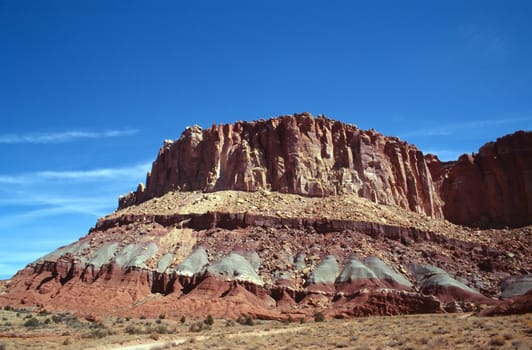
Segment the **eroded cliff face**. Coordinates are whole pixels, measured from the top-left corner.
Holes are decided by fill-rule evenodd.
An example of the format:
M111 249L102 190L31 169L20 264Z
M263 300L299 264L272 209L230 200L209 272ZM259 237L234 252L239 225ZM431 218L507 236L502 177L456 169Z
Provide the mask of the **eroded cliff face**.
M450 168L443 171L438 175L433 171L433 176L442 178L440 192L442 198L445 204L443 210L445 218L454 223L465 225L477 225L486 227L495 226L506 226L517 227L532 224L532 132L519 131L513 134L502 137L481 147L478 154L464 155Z
M207 192L222 190L256 191L261 189L312 196L324 196L338 194L353 193L381 204L394 205L436 218L442 218L442 205L423 154L414 146L393 137L386 137L372 130L365 131L349 125L322 117L315 118L306 113L253 122L240 122L212 127L206 131L196 126L187 129L178 140L165 142L147 178L146 188L139 186L138 190L121 198L119 204L120 208L140 203L171 191L186 191L199 190Z
M434 155L424 156L417 148L402 141L321 117L300 114L262 121L215 126L205 131L198 127L187 128L179 140L164 143L144 186L120 199L120 209L99 220L86 237L42 257L0 285L0 306L33 306L48 310L70 310L81 314L138 316L166 314L234 318L246 315L267 319L304 319L318 311L335 318L375 315L471 311L479 305L495 303L492 297L519 297L530 289L532 226L512 229L491 229L480 231L437 219L444 217L461 224L524 226L532 223L532 132L518 132L483 146L478 154L462 156L457 162L442 162Z

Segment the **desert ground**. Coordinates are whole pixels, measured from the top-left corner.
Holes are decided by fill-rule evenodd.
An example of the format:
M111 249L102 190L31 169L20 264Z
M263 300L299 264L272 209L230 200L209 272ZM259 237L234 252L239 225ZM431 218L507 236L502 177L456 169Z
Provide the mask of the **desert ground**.
M8 308L0 311L0 350L21 349L91 349L114 350L199 349L333 349L337 348L362 349L532 349L532 314L495 317L482 317L469 313L426 315L411 315L380 317L366 317L347 320L335 319L322 319L321 314L303 320L275 321L255 320L251 317L243 317L237 320L213 319L209 317L203 319L171 318L161 314L157 319L131 318L80 319L68 313L31 312L25 309Z

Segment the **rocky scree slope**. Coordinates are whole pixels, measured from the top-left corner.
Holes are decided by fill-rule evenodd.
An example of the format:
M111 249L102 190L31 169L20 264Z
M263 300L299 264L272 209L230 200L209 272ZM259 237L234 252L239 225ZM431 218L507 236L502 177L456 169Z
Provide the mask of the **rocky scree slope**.
M494 304L497 297L518 298L530 289L532 227L481 230L457 225L437 218L441 211L433 208L440 200L438 193L449 178L456 179L452 165L439 166L436 158L423 156L414 146L371 132L371 137L354 127L305 114L240 125L214 127L208 130L239 130L238 135L252 135L249 125L262 125L261 130L269 130L265 125L312 125L299 139L309 140L316 136L306 135L321 129L323 140L341 138L331 130L343 130L353 140L377 140L362 155L347 151L348 168L335 167L333 160L318 160L325 154L344 154L334 146L308 160L291 152L283 153L291 160L275 160L286 169L278 176L268 175L269 150L260 156L251 171L233 158L235 152L246 161L256 152L241 145L247 142L222 143L218 166L205 178L204 157L217 157L216 153L202 147L198 128L188 129L180 140L166 143L154 164L147 186L121 199L119 210L99 220L89 234L73 244L60 248L29 265L1 287L0 305L30 305L55 310L71 310L81 314L156 316L163 314L177 317L181 315L232 317L247 315L263 318L279 319L308 317L319 311L330 317L344 317L471 310L479 305ZM397 146L407 163L397 169L389 156L372 152ZM370 155L374 161L371 171L353 165ZM410 205L407 195L426 196L424 204ZM299 140L295 149L307 149L300 154L311 156L310 146ZM181 144L191 141L202 150L195 153ZM283 144L289 143L285 136L278 140ZM393 190L378 186L398 186ZM245 185L247 191L234 191ZM179 165L187 155L188 163ZM231 131L230 138L239 138Z

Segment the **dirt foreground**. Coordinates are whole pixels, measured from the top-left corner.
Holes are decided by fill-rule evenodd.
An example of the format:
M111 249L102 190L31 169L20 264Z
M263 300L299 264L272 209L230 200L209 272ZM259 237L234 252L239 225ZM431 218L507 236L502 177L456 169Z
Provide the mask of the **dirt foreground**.
M320 320L319 316L296 322L257 321L247 317L235 322L219 319L168 319L163 315L156 319L109 318L102 320L82 320L68 314L33 313L27 310L0 310L0 349L74 349L125 350L189 349L331 349L337 348L366 349L517 349L532 349L532 314L488 318L469 314L413 315L386 317L369 317L346 320Z

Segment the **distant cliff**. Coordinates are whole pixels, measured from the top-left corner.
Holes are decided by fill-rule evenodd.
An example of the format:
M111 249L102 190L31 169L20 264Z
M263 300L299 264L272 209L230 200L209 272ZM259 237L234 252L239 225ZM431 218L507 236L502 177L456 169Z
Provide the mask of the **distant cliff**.
M342 193L354 193L378 203L394 205L437 218L442 218L442 204L433 184L430 172L422 152L414 146L393 137L386 137L372 130L365 131L353 126L323 117L314 118L310 114L304 113L270 119L266 121L244 122L216 126L203 130L197 126L187 128L178 140L165 142L147 178L146 185L120 199L119 207L123 208L163 194L169 191L185 191L200 190L205 191L230 190L256 191L261 189L312 196L324 196Z

